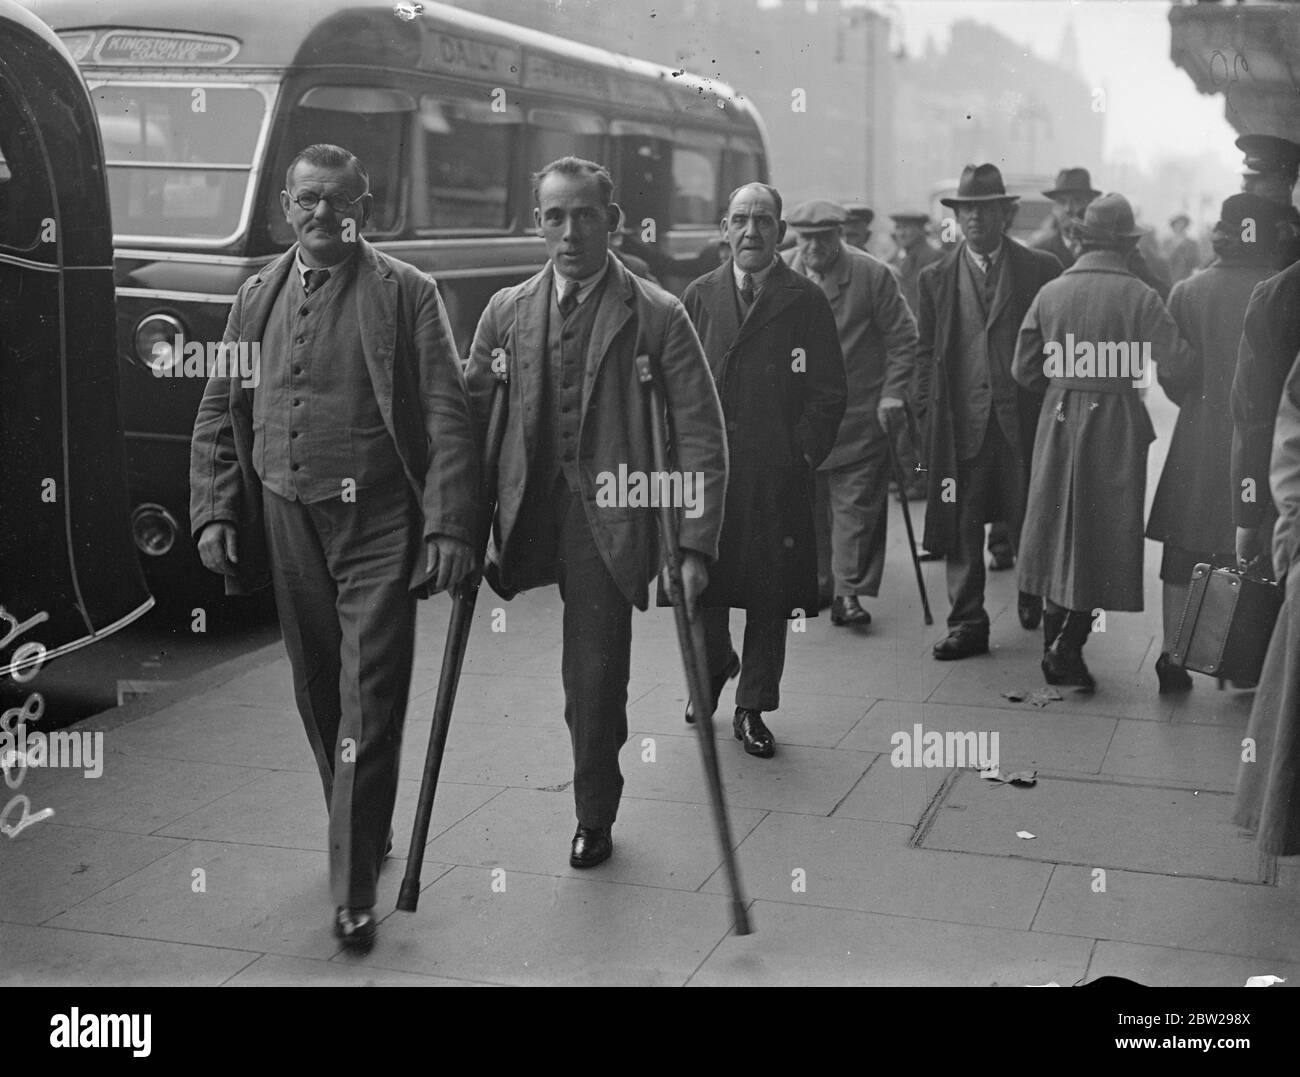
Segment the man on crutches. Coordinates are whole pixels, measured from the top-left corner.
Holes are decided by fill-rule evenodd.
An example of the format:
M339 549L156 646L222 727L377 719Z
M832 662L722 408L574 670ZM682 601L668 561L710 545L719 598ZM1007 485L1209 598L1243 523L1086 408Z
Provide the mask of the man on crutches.
M608 250L620 218L608 170L592 162L567 157L548 164L534 176L535 222L548 250L549 263L531 279L493 295L477 327L466 376L481 427L485 426L494 386L493 360L507 363L509 395L497 484L498 504L484 577L506 599L527 588L557 583L564 603L562 673L575 766L574 787L577 824L570 851L570 865L586 869L612 855L612 832L623 785L617 754L627 737L626 702L630 660L632 607L648 607L648 583L657 570L655 507L664 493L680 501L679 565L684 596L692 606L708 581L708 566L717 558L727 475L727 454L720 403L699 340L680 303L665 291L630 274ZM650 354L660 374L677 470L673 476L656 475L648 413L635 359Z

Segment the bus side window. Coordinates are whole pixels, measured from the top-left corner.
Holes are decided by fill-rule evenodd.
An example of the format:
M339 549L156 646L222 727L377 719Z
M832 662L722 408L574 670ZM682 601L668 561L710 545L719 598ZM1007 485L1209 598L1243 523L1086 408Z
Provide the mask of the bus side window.
M606 123L596 114L557 109L532 109L528 116L530 140L527 170L531 173L560 158L571 155L612 168L611 162L606 159Z
M317 86L305 91L291 117L286 134L276 157L276 182L271 184L267 214L270 235L277 244L292 244L294 237L280 206L279 195L288 164L300 150L317 143L335 144L354 153L368 171L374 208L366 234L392 233L399 227L402 217L403 172L410 114L415 110L414 98L401 91L375 87Z
M718 139L717 149L691 144L674 145L672 166L673 188L673 222L675 226L716 224L723 212L719 205L719 190L721 183L721 160L722 140Z
M56 245L40 243L46 219L53 220L53 205L47 177L36 144L36 134L19 108L17 95L0 79L0 249L6 249L45 261L56 262Z
M452 99L423 95L417 112L412 147L412 225L416 231L458 232L492 232L509 230L515 214L509 193L522 117L519 107L494 108L491 101Z

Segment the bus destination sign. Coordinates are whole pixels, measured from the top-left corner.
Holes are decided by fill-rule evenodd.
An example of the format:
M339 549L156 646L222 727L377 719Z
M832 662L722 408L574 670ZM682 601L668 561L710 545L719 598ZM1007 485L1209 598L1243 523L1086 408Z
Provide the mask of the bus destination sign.
M215 65L227 63L236 56L240 48L240 42L234 38L213 35L176 33L157 31L111 30L103 35L94 53L94 62L109 64L154 65Z

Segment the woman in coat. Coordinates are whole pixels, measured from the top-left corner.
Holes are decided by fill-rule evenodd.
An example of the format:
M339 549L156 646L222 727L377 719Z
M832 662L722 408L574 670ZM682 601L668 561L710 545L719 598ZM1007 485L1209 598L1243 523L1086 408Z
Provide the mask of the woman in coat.
M1165 376L1184 377L1192 356L1157 293L1130 272L1126 261L1139 236L1129 202L1119 194L1106 194L1089 204L1082 222L1071 222L1083 252L1072 267L1040 290L1022 322L1012 374L1021 385L1045 395L1036 433L1029 491L1020 552L1020 590L1045 597L1043 673L1049 684L1096 687L1081 654L1097 609L1140 611L1143 607L1143 518L1147 449L1155 433L1138 389L1149 384L1153 360Z
M1234 495L1230 470L1232 431L1230 397L1246 308L1255 285L1274 273L1278 209L1273 202L1254 194L1236 194L1225 200L1212 240L1216 258L1208 267L1174 286L1168 309L1193 352L1193 361L1182 377L1159 371L1160 386L1180 410L1147 525L1147 537L1164 544L1160 575L1163 585L1163 647L1155 667L1161 693L1191 689L1188 672L1168 664L1195 564L1229 565L1235 563Z
M1255 750L1240 765L1232 820L1238 825L1257 832L1261 852L1282 857L1300 854L1300 354L1287 379L1277 414L1269 483L1279 515L1273 536L1273 563L1276 579L1285 581L1285 596L1266 656L1245 737Z

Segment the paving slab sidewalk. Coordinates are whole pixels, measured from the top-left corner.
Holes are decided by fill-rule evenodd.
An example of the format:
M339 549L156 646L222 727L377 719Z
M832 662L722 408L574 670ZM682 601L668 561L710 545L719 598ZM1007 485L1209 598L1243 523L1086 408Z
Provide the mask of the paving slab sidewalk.
M942 562L923 566L939 626L923 627L897 505L893 509L885 593L868 603L875 621L867 632L832 627L824 615L792 627L782 707L769 718L780 747L773 761L747 757L730 734L732 686L723 695L717 732L733 832L756 934L729 936L725 889L694 732L681 721L685 693L669 610L637 614L623 771L627 782L611 861L585 872L568 867L573 775L559 679L560 604L552 587L503 603L485 591L469 649L423 864L419 912L392 911L409 839L448 611L445 598L421 604L418 656L404 742L394 850L380 879L381 939L368 955L345 953L331 935L323 803L279 644L210 670L198 678L80 723L74 731L103 734L102 775L52 768L28 771L20 792L55 814L0 842L0 985L958 984L1072 983L1109 974L1161 985L1242 985L1248 975L1274 974L1300 984L1300 864L1263 858L1226 817L1251 697L1199 679L1186 699L1157 696L1152 663L1159 648L1158 548L1148 543L1146 613L1113 615L1087 652L1101 689L1038 707L1003 694L1041 687L1039 636L1017 625L1014 572L989 574L992 654L952 664L928 656L946 613ZM996 735L1002 769L1036 769L1038 784L1020 788L979 779L974 768L894 767L895 736L923 731Z

